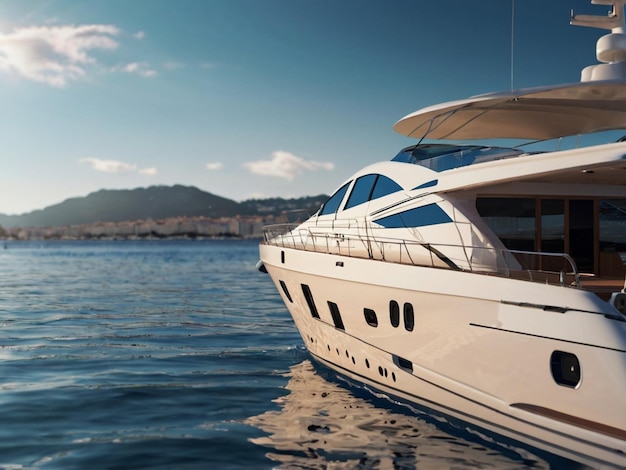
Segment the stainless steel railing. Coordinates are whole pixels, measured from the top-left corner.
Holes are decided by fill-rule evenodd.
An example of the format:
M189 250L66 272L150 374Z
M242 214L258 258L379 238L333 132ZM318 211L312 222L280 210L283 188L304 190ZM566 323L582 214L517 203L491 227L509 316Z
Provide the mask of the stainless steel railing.
M354 221L342 221L340 226L333 223L321 228L311 227L299 230L297 224L281 224L266 226L263 230L264 244L300 250L428 267L449 269L563 286L581 287L580 277L574 260L568 254L512 250L481 246L472 246L434 243L396 239L381 235L382 229L370 226L359 225ZM351 229L353 233L348 235L344 229Z

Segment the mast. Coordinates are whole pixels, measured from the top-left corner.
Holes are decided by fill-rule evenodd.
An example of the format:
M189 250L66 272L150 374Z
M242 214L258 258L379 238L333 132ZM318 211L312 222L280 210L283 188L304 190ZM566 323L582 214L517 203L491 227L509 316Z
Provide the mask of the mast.
M570 24L610 30L610 34L605 35L598 39L596 46L596 57L601 64L592 65L584 68L581 73L581 82L586 82L602 80L626 80L626 41L624 13L625 0L591 0L591 4L613 6L607 16L587 15L575 15L572 9Z

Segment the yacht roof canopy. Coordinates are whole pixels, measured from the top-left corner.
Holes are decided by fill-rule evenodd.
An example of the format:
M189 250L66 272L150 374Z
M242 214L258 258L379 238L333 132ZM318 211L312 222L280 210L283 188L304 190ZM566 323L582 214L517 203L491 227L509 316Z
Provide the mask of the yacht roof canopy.
M525 89L481 95L463 100L449 102L421 109L399 120L393 127L396 132L409 137L435 139L458 139L462 140L504 138L542 140L615 129L626 129L626 81L605 81L581 83Z

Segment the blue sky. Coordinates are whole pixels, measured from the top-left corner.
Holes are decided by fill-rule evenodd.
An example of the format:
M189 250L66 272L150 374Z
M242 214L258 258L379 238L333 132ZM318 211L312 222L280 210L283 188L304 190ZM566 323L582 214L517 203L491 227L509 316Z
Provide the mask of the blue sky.
M256 197L295 197L332 192L340 183L366 164L389 159L412 141L393 132L392 125L402 116L428 105L511 88L511 0L94 0L0 0L0 213L16 214L42 208L101 189L128 189L158 185L186 184L238 201ZM609 7L591 5L590 0L519 0L515 1L514 88L578 81L581 68L595 63L595 40L606 32L569 25L569 11L605 15Z

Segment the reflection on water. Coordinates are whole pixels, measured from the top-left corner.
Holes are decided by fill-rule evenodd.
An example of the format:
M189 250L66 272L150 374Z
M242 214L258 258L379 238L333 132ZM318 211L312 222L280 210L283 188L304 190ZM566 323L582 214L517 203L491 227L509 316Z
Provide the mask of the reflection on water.
M349 390L328 381L318 375L309 360L291 367L286 388L290 393L275 400L280 409L249 418L246 422L264 431L269 435L252 439L253 443L270 449L266 456L279 464L278 468L336 469L345 468L374 468L385 469L408 468L432 469L449 468L461 469L490 468L549 468L548 464L525 451L515 459L471 441L447 434L435 426L409 414L396 413L388 409L377 407L366 400L354 396Z

